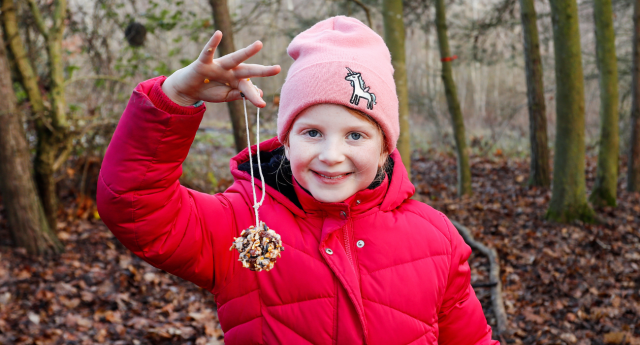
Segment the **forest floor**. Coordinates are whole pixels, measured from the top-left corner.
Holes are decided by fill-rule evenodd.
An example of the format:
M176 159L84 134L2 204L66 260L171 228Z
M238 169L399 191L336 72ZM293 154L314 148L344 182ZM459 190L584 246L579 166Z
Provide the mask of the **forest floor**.
M543 220L550 196L550 190L527 187L528 165L527 161L500 157L472 158L474 196L461 199L455 198L456 173L455 158L441 154L426 153L413 162L413 174L417 191L416 198L433 206L471 229L478 240L497 249L501 260L503 292L512 335L507 342L514 344L640 344L640 195L623 192L625 170L621 171L621 184L618 207L599 210L601 224L556 224ZM215 300L208 292L145 263L120 244L98 218L94 204L89 200L81 203L67 202L59 220L58 235L67 248L65 253L51 260L36 260L28 257L23 250L12 248L0 205L0 344L222 344L224 340L217 318ZM488 282L487 259L474 253L469 260L472 268L472 284ZM488 288L475 288L490 324L495 325ZM587 170L588 187L592 185L595 174L595 161L590 157Z

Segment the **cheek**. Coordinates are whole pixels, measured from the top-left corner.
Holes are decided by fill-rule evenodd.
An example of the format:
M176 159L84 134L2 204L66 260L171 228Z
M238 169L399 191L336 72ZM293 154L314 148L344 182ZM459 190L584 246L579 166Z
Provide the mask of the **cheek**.
M306 167L308 166L313 157L313 148L303 143L292 141L291 145L287 151L288 155L287 156L290 162L291 168L294 175L298 172L302 171Z
M377 145L364 145L354 149L351 155L351 159L354 164L360 170L366 169L368 173L371 169L375 175L376 172L379 165L380 157L380 147Z

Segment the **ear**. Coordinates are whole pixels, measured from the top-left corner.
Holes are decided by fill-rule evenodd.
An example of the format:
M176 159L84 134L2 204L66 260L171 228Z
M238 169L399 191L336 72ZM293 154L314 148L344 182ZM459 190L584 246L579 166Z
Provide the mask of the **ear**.
M285 144L283 145L285 152L285 156L287 160L290 160L289 155L289 146Z
M381 153L380 158L378 164L378 166L379 168L384 166L389 156L389 153L385 151Z

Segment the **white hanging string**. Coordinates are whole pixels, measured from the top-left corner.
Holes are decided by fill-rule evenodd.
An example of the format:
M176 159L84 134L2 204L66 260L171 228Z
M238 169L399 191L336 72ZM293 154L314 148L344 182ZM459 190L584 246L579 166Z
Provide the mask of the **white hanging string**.
M260 108L257 108L256 123L256 130L257 152L258 168L262 183L262 194L260 202L257 201L257 195L254 182L254 175L252 157L250 139L250 135L249 126L246 103L246 98L243 94L243 100L245 121L247 136L247 141L249 157L250 168L251 178L251 184L254 203L253 207L254 209L256 220L256 227L259 227L259 215L258 211L259 207L263 204L266 192L265 191L265 184L263 175L261 167L260 154L259 143L260 145L260 135L259 114Z

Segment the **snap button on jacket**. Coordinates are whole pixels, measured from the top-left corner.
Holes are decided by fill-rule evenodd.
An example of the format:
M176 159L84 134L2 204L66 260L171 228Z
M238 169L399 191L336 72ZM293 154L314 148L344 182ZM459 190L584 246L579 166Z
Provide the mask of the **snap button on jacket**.
M97 202L101 218L118 239L131 251L154 266L190 281L212 292L218 305L218 316L228 344L495 344L478 300L470 284L470 270L467 261L471 251L446 217L429 206L411 199L414 191L397 150L391 156L395 163L391 181L387 178L376 188L363 190L341 203L320 203L293 181L298 201L294 202L271 185L265 187L266 197L259 214L267 225L281 235L285 251L270 272L253 272L242 267L236 251L228 251L233 239L253 223L250 174L237 168L250 157L246 149L231 160L230 165L235 182L225 193L210 195L180 186L181 166L188 153L204 113L183 114L157 107L149 96L164 76L141 83L136 87L105 155L99 179ZM281 146L276 137L260 144L261 151L273 151ZM262 183L256 179L259 194Z

